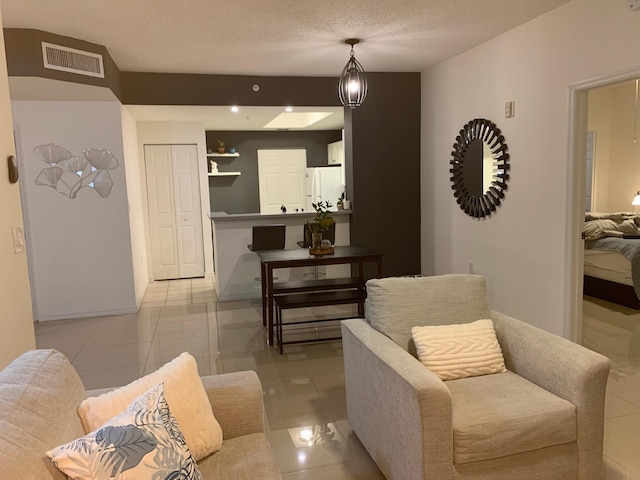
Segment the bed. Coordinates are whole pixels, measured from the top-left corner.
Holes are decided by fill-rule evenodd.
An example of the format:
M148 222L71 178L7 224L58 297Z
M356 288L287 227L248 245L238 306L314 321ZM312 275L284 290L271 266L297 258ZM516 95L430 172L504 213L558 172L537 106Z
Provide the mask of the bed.
M611 214L597 213L587 213L585 219L585 234L586 238L584 260L584 282L583 293L589 296L602 299L635 309L640 309L640 215L628 213L615 213Z

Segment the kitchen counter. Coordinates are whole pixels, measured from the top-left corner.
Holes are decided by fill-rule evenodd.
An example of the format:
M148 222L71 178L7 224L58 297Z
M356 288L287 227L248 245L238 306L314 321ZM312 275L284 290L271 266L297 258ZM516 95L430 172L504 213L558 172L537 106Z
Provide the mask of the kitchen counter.
M308 211L306 212L292 212L268 214L255 213L237 214L228 214L225 212L212 212L208 214L209 217L212 221L219 222L242 221L247 220L263 220L267 219L272 220L281 220L286 217L298 217L307 221L316 216L316 211ZM351 214L351 210L340 210L331 213L332 218Z
M261 282L253 279L260 277L260 263L257 254L248 250L248 245L252 243L252 229L253 225L286 224L286 249L298 249L297 242L303 240L303 225L315 217L316 212L300 212L269 214L227 214L223 212L212 212L208 215L212 222L214 254L214 270L216 289L219 301L246 299L259 299L261 295ZM336 245L350 245L350 210L330 212L336 224ZM302 280L305 273L312 273L312 268L278 269L277 275L281 281ZM331 265L319 268L321 272L326 273L329 278L350 276L350 267L346 265Z

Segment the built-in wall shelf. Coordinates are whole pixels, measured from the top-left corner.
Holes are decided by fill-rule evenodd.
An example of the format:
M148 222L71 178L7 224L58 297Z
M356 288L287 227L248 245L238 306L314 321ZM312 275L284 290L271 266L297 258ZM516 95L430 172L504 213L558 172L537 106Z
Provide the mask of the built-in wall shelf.
M217 176L240 176L241 174L241 172L237 171L239 172L222 172L208 173L208 176L216 177Z
M237 153L225 153L221 154L219 153L215 153L207 154L207 157L229 157L234 158L239 157L239 153L235 152Z

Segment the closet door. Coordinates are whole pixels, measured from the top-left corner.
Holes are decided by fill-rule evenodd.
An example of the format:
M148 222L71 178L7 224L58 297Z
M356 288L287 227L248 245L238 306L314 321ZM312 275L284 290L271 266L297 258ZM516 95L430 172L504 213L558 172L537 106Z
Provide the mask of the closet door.
M204 268L202 226L197 161L197 150L195 145L144 145L145 155L151 250L153 275L156 280L204 276Z
M203 236L202 227L201 204L198 175L197 152L195 145L172 145L173 170L174 174L174 190L176 217L176 226L178 253L178 262L180 278L200 277L204 275Z

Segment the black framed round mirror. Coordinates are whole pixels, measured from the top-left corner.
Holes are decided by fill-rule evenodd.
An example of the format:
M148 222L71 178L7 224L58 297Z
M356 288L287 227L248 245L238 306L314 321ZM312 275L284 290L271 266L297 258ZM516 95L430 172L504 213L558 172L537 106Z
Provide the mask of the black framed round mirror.
M490 216L500 204L505 195L509 173L509 157L507 144L499 128L489 120L483 119L473 119L464 126L457 137L453 147L450 171L451 175L452 187L456 200L462 210L472 217L479 218Z

